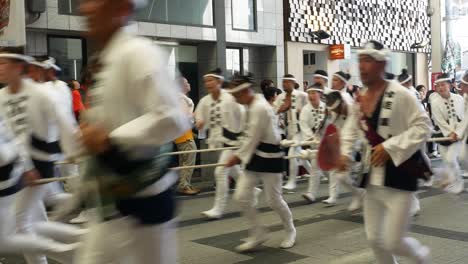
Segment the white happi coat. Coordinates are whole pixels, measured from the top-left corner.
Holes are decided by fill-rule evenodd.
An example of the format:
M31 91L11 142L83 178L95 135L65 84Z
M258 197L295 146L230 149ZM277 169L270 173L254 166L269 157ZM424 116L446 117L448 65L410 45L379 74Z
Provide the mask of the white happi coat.
M245 108L236 102L234 97L225 90L221 89L220 97L216 100L209 94L203 97L198 104L195 111L195 118L197 121L202 121L205 123L202 130L209 130L209 136L207 142L211 147L222 147L222 144L237 145L236 140L231 140L223 136L223 130L227 130L232 133L239 134L243 131L245 120Z
M291 105L290 109L285 112L280 114L280 118L284 120L286 136L288 140L301 140L300 135L300 126L299 121L302 108L308 104L308 99L307 93L296 90L292 91ZM274 104L275 113L277 112L281 106L285 101L287 93L286 92L279 95ZM299 136L299 138L296 137Z
M463 99L464 97L464 117L462 121L457 127L456 133L458 137L458 138L463 139L467 136L467 134L466 132L468 128L468 94L464 94Z
M55 142L59 141L63 153L67 156L73 156L78 154L81 150L77 141L77 137L78 129L74 120L70 120L60 109L55 97L48 89L48 85L44 84L36 83L28 79L22 81L20 92L12 94L7 86L0 91L0 112L3 113L9 124L16 136L28 149L32 159L43 161L56 161L61 158L61 154L50 154L43 151L39 150L31 145L31 137L33 136L47 143Z
M416 151L420 150L425 142L430 138L432 126L429 117L421 105L408 89L395 82L390 81L385 92L378 124L377 133L386 140L382 144L388 154L393 162L397 167L410 158ZM358 114L352 115L353 120L350 126L346 126L342 131L341 139L342 143L341 149L343 154L351 157L354 143L359 136L364 139L364 142L368 142L360 128L361 124L361 115L358 103L353 106ZM369 183L372 185L383 186L386 176L384 167L372 167ZM369 166L370 156L368 152L363 161ZM370 145L366 149L371 150Z
M110 132L110 138L112 142L128 153L130 158L137 159L148 159L153 157L155 152L158 147L173 141L190 128L190 122L182 107L179 97L182 88L169 77L167 63L168 55L160 48L156 46L148 39L138 37L122 28L112 38L100 55L99 60L103 66L101 71L96 74L96 83L89 91L90 109L86 110L83 119L92 124L96 124Z
M277 117L272 107L266 100L263 95L256 94L252 104L247 107L246 119L247 121L245 136L241 141L240 149L235 152L235 155L240 158L243 164L249 164L255 155L275 161L282 158L284 152L271 153L267 153L258 149L259 145L263 143L276 146L279 148L281 137L279 129L277 125ZM281 164L271 164L268 166L281 165Z
M451 93L449 99L444 99L441 95L434 96L431 102L432 117L435 123L440 129L444 137L448 137L452 132L456 132L463 127L461 123L464 118L465 107L465 103L463 97L457 94Z
M62 81L58 80L54 80L54 81L47 82L46 84L50 86L51 90L51 91L55 93L57 97L57 101L60 109L68 114L74 119L73 104L72 94L70 89L66 83Z
M24 145L16 139L8 124L4 118L3 119L3 114L0 114L0 168L1 168L10 164L15 163L11 172L10 175L1 175L0 182L0 191L5 190L13 186L19 182L23 174L24 170L29 170L33 168L33 166L28 154Z
M307 140L316 137L320 139L322 135L323 129L325 126L324 122L326 118L326 105L324 102L320 101L318 109L316 108L310 103L305 106L302 110L300 116L300 125L301 131L303 138Z

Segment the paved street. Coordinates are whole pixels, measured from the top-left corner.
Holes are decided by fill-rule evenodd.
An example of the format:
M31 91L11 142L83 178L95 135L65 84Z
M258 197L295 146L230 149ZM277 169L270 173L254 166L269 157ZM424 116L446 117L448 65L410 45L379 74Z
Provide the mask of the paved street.
M227 213L223 219L218 221L207 221L199 214L202 211L210 208L213 198L213 192L208 192L193 198L181 198L179 235L180 263L185 264L208 264L231 263L254 264L258 263L279 264L287 263L296 264L322 264L327 263L348 264L361 264L374 263L373 257L366 243L361 215L350 215L345 209L350 200L349 193L344 193L337 206L330 208L326 208L320 203L309 205L302 199L301 194L307 187L303 180L296 193L287 193L285 196L293 212L298 232L297 245L289 250L282 250L278 249L283 234L279 219L266 205L263 195L259 207L261 212L262 222L268 226L272 232L271 237L262 250L251 254L237 254L234 249L247 235L248 226L245 219L240 216L238 206L231 202ZM421 200L422 210L420 215L415 218L411 230L411 235L419 239L425 244L432 248L434 264L467 263L465 259L468 255L468 197L468 193L457 196L449 195L433 189L422 189L418 195ZM20 264L24 263L20 258L12 256L0 257L0 264ZM327 184L321 184L321 199L326 198ZM402 259L401 264L410 263Z

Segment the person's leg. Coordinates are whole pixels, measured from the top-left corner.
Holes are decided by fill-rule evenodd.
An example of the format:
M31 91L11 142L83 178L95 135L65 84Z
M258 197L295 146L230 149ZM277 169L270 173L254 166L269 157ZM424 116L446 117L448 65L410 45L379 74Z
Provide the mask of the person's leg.
M16 234L15 229L15 217L14 213L15 195L4 197L0 197L0 253L7 254L17 254L22 253L30 256L40 256L45 254L61 263L71 263L74 252L78 245L76 244L63 244L52 240L47 237L33 234ZM38 263L30 261L42 261L42 258L30 258L27 263Z
M296 230L294 226L292 214L287 204L283 198L282 191L282 179L281 174L277 173L259 173L261 176L267 200L270 206L280 217L282 221L284 228L286 232L286 236L281 244L281 248L290 248L294 246L295 242L296 234Z
M127 217L106 222L98 223L94 222L89 225L89 232L84 237L82 241L82 246L75 256L74 263L79 264L119 264L140 263L132 259L130 248L132 244L134 237L132 233L133 229L132 228L133 221L129 221Z
M227 205L227 202L229 190L229 186L228 175L232 168L229 168L223 166L217 167L216 166L215 173L216 187L214 204L212 209L201 213L209 218L217 219L221 218L224 212ZM225 150L221 152L220 157L218 163L226 163L232 155L232 150Z
M193 174L194 169L185 169L180 172L180 176L178 188L181 191L188 187L191 187L191 178ZM188 154L183 154L179 155L179 166L191 166L195 165L196 157L196 153L186 153ZM177 144L177 150L180 151L194 151L198 148L196 148L196 144L191 140L190 140L183 143Z
M323 201L326 204L331 205L335 205L338 198L339 192L339 182L337 174L335 171L331 171L330 173L329 171L329 198Z
M365 229L367 239L376 258L378 264L397 264L396 259L389 252L385 250L384 245L384 231L387 212L387 209L382 201L387 197L382 197L383 193L381 187L377 187L369 186L366 191L366 195L364 199L364 208L363 212Z
M48 191L48 187L46 183L46 185L35 186L26 188L17 194L16 211L16 228L18 233L23 234L32 233L34 232L33 227L33 222L47 221L47 216L45 208L43 203L44 197ZM24 256L28 264L46 264L47 260L44 255L30 254L25 254Z
M364 194L364 190L353 185L353 182L348 171L344 172L333 171L332 174L335 174L340 184L341 184L347 188L352 194L352 201L349 207L348 208L349 211L353 211L357 210L361 208L363 196Z
M310 162L311 166L311 169L308 185L307 193L303 194L303 197L310 202L315 202L316 198L318 197L318 193L320 184L320 171L317 164L317 160L315 158Z
M411 207L414 200L412 192L402 191L386 188L385 200L386 208L388 208L388 212L386 216L384 239L384 247L386 251L392 254L407 257L416 263L428 263L429 253L429 249L426 247L421 245L421 243L414 238L406 236L410 221L411 215Z
M296 180L298 173L298 159L289 159L289 175L288 180L286 184L283 188L287 190L294 190L296 187ZM299 154L298 149L298 147L290 147L288 152L288 156L298 155Z
M257 211L255 207L255 187L257 183L258 178L257 173L249 171L243 171L245 172L239 176L236 186L236 189L234 194L234 198L239 204L245 216L249 222L250 226L249 237L246 242L240 245L235 249L238 251L243 252L252 250L266 241L267 237L265 229L260 223L257 215Z
M135 263L165 263L170 264L177 263L177 247L176 224L174 220L157 225L144 226L138 225L128 232L133 234L132 245L130 248L131 254L135 256Z

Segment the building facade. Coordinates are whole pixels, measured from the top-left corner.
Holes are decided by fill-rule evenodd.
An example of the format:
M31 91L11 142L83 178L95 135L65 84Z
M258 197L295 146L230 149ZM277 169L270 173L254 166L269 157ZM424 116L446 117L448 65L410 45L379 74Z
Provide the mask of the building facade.
M423 84L428 85L428 54L431 50L430 43L431 37L430 18L427 13L428 5L428 0L395 0L391 1L349 0L334 1L324 0L285 0L286 62L287 72L296 75L299 80L310 83L312 79L313 72L318 69L326 70L331 74L340 70L350 73L353 78L350 82L360 85L356 50L369 40L377 40L393 51L390 60L387 71L398 75L405 67L415 78L414 85ZM329 54L329 46L333 44L346 44L351 50L347 58L339 60L331 60ZM320 30L325 32L330 36L325 39L320 39L314 35ZM428 44L418 48L413 47L418 43Z
M147 8L139 12L130 26L138 34L155 40L159 44L167 49L170 54L168 64L179 71L189 79L193 89L192 97L197 101L205 93L201 86L201 77L205 72L219 67L225 69L227 77L233 76L234 72L252 72L257 80L270 79L277 81L284 73L284 44L282 0L150 0ZM78 13L79 0L46 0L47 8L34 22L27 25L27 53L33 55L50 54L58 59L58 63L64 68L63 79L79 78L80 73L93 49L91 44L81 37L81 33L85 28L84 20Z

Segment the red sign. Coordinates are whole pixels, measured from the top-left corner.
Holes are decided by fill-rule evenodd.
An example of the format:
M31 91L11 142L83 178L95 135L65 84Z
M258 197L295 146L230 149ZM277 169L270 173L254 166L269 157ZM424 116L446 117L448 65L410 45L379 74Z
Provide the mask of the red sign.
M334 60L345 59L345 45L343 44L339 44L337 45L330 45L329 48L329 56L330 60Z

